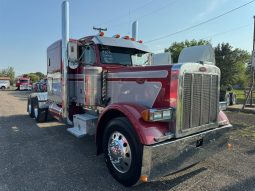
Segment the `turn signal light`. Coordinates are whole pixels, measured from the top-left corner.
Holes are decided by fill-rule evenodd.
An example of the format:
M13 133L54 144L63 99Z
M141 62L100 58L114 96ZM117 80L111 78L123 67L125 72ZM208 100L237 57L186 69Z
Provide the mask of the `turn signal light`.
M131 41L135 41L135 38L131 38Z
M141 115L144 121L150 121L150 114L149 110L145 110L143 111L142 111Z
M104 32L100 32L99 35L100 36L104 36Z

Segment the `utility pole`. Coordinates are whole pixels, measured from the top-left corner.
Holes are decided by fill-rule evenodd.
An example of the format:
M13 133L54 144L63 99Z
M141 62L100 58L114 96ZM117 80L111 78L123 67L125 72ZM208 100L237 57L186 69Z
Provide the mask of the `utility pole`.
M251 81L250 88L247 94L246 95L245 101L243 105L242 110L244 109L248 101L248 100L250 96L250 106L253 106L253 92L255 77L255 16L253 17L254 21L254 26L253 41L253 47L252 56L251 71Z

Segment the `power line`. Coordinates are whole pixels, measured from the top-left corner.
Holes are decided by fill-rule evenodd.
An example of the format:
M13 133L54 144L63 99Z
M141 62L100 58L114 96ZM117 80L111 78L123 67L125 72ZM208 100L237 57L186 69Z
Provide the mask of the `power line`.
M157 12L163 9L164 9L170 5L171 5L181 0L173 0L169 3L167 3L167 4L152 11L143 15L136 18L136 19L140 19L144 17Z
M253 23L249 23L251 24L248 24L236 27L229 30L213 34L203 38L201 38L201 40L205 40L209 38L221 35L232 32L239 30L243 28L245 28L249 26L253 25ZM163 50L167 48L160 48L158 49L152 49L155 51Z
M151 0L146 3L140 6L128 11L127 13L117 16L119 17L114 17L111 19L110 19L106 22L100 24L99 26L104 25L105 25L112 22L112 21L116 21L116 18L121 19L119 18L125 17L131 13L129 12L135 12L135 11L143 8L147 6L152 2L155 0Z
M159 11L166 8L170 5L174 4L175 3L179 1L177 0L171 0L170 3L168 3L163 6L153 10L154 11L152 11L148 13L144 13L146 14L137 17L132 20L140 20L140 19L145 17L146 16L150 15ZM118 26L123 25L129 22L130 21L124 21L117 23L107 28L113 28Z
M209 36L202 38L200 39L205 40L206 40L206 39L221 35L231 32L233 32L237 30L239 30L243 28L245 28L254 24L251 24L253 23L249 24L248 24L233 28L229 30L218 33L213 34Z
M184 32L197 27L212 21L224 16L237 10L250 4L254 2L255 0L251 0L253 1L250 1L242 5L240 5L240 6L223 13L219 15L206 20L195 25L193 25L189 27L183 29L170 34L166 35L150 40L144 43L149 43L163 39L167 38L174 35Z

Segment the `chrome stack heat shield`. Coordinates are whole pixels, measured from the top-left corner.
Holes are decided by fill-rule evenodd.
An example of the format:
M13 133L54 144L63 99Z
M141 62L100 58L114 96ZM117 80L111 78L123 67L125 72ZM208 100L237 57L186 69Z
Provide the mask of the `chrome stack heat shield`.
M67 73L68 67L68 51L69 33L69 3L67 0L62 3L62 77L61 81L62 103L62 115L63 119L67 121L67 123L70 123L70 120L68 118L68 105L69 107L68 100L68 81L67 77L68 71Z

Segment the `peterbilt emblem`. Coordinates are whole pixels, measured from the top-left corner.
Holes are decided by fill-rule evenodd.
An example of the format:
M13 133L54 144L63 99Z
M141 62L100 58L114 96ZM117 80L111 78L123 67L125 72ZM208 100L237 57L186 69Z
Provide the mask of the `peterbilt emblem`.
M201 72L206 72L207 71L206 67L200 67L199 70Z

